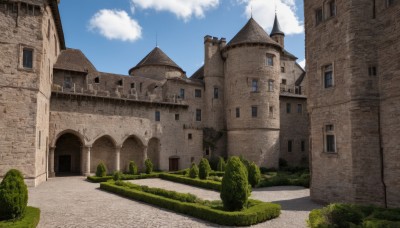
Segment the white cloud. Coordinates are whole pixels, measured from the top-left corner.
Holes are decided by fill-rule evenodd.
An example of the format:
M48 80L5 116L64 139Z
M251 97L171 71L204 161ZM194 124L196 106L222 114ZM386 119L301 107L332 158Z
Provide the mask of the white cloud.
M179 18L185 20L183 21L187 21L194 16L200 18L204 17L206 11L218 7L220 0L130 0L133 5L140 8L145 9L153 9L157 11L166 11L170 12L174 14Z
M299 65L304 69L305 69L306 63L306 59L302 59L304 60L298 62Z
M277 10L279 23L283 31L286 35L299 34L304 32L304 23L300 20L296 14L296 7L295 0L274 0L276 1L268 0L237 0L240 2L246 4L245 13L248 18L253 14L253 18L265 29L269 32L271 32L274 20L275 14L275 5Z
M99 11L90 19L89 26L90 30L95 30L108 39L113 40L131 41L132 42L137 40L141 38L142 33L142 29L138 22L130 17L126 11L120 10L112 10L104 9Z

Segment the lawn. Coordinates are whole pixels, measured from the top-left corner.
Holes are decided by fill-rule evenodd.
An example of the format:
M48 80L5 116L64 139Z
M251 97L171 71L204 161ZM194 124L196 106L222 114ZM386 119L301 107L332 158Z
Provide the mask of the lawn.
M35 228L39 222L40 218L40 209L38 208L28 206L26 209L25 215L22 219L16 220L14 220L0 221L0 227L9 228Z

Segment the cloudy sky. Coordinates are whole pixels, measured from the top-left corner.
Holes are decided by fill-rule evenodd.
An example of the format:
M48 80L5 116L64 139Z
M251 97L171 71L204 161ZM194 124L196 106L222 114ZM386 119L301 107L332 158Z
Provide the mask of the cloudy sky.
M67 46L71 48L81 49L93 63L99 71L123 74L127 74L128 70L135 65L155 47L157 41L159 47L166 53L191 76L203 63L204 55L203 39L205 35L224 37L229 41L245 24L251 15L269 33L273 24L274 15L276 9L282 29L286 33L285 48L299 58L298 63L304 64L303 0L95 0L61 0L60 9Z

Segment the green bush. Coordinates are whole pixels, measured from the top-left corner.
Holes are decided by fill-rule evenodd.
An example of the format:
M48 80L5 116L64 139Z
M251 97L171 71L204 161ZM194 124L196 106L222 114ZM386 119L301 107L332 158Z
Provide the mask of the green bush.
M219 158L217 169L217 171L223 172L224 171L225 171L226 164L224 158L220 157Z
M221 183L219 182L208 180L194 179L187 177L184 176L171 174L161 173L160 175L159 173L159 178L175 182L189 185L212 190L221 191Z
M150 174L142 174L138 175L122 174L121 179L122 180L127 180L144 179L153 178L157 178L159 177L159 173L154 173ZM108 181L113 179L113 176L107 176L101 177L93 176L89 176L88 175L87 180L94 183L99 183Z
M240 158L241 163L242 162L246 169L246 171L247 173L251 164L251 162L243 157L243 155L240 155L239 160Z
M97 167L96 172L96 176L99 177L103 177L107 175L107 169L104 163L102 162L100 162Z
M146 174L149 174L153 172L153 164L151 160L150 159L146 159L145 162L145 170Z
M248 177L247 174L246 169L241 161L238 157L232 156L228 161L226 168L225 174L222 181L221 191L220 195L224 205L224 208L230 211L235 211L242 210L247 203L250 192L248 181Z
M134 189L129 189L122 186L117 186L110 182L105 182L100 185L101 189L129 198L147 203L180 213L189 215L201 219L221 225L228 226L248 226L278 217L280 213L280 206L276 204L263 202L254 200L250 200L251 207L245 210L236 212L231 212L220 210L196 203L183 202L176 200ZM166 176L171 174L162 174ZM187 179L194 180L189 178Z
M209 176L216 176L223 177L225 172L217 171L211 171L209 174Z
M202 179L207 179L207 177L208 177L211 170L211 168L207 159L206 158L202 158L199 164L199 178Z
M194 163L192 163L191 168L189 172L189 177L194 178L196 178L199 174L199 170L196 164Z
M115 171L113 175L113 180L116 181L121 180L123 175L122 172L118 171Z
M17 220L10 220L0 221L0 227L15 228L36 228L40 220L40 209L38 208L27 206L25 212L24 216L21 219Z
M129 167L129 174L133 175L137 175L138 173L138 168L135 162L134 161L130 161L129 164L128 169Z
M218 167L219 157L217 156L212 156L208 159L211 169L214 170L218 170L217 167Z
M249 168L248 175L248 180L252 187L254 187L259 184L261 179L261 175L259 167L253 162L252 162Z
M280 172L266 173L269 175L264 175L257 187L262 187L281 186L302 186L308 188L310 184L310 175L307 173L294 173L282 172L278 171Z
M15 169L10 169L6 174L0 185L0 220L4 220L15 219L21 218L24 214L27 206L28 198L28 191L22 175L20 171Z

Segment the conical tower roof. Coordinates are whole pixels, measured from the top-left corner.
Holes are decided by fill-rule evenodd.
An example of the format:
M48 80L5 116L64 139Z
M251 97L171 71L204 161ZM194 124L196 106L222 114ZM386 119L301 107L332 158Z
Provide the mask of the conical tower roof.
M275 35L283 35L283 36L285 35L280 26L277 16L277 14L275 14L275 18L273 27L270 35L272 36Z
M129 74L130 74L132 70L147 66L167 66L175 68L180 71L184 72L175 62L162 51L159 47L155 47L152 51L141 60L136 66L129 70Z
M272 40L265 30L252 18L250 18L248 22L246 24L234 37L227 45L228 46L233 46L238 44L249 43L257 43L274 44L278 44L273 40Z

